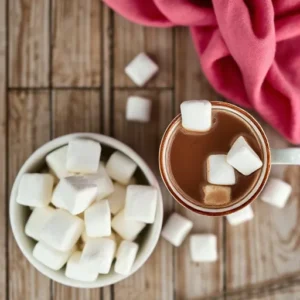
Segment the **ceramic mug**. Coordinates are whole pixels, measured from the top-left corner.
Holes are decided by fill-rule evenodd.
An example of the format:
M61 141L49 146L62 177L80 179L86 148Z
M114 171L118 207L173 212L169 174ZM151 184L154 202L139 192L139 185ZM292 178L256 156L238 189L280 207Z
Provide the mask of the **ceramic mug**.
M262 152L262 158L263 164L260 175L253 189L241 200L226 207L213 208L200 206L195 203L198 201L192 201L188 200L172 181L169 170L168 160L170 147L169 146L173 135L181 124L181 114L177 115L171 122L165 132L162 139L159 152L159 165L162 178L167 188L171 194L180 204L197 213L212 216L219 216L226 215L239 210L248 205L258 197L266 183L270 173L271 165L279 164L286 165L300 165L300 148L275 149L271 149L266 134L256 119L246 111L230 103L212 101L212 109L220 111L221 110L232 113L247 123L253 130L259 142Z

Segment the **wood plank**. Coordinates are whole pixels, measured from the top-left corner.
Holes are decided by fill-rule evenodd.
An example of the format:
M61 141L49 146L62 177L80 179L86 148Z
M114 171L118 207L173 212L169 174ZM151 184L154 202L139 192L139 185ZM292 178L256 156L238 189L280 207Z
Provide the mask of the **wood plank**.
M160 139L168 123L172 117L172 95L171 91L153 91L140 90L122 91L116 90L114 94L114 137L129 145L143 157L155 173L158 179L160 178L158 168L158 152ZM161 239L158 244L154 252L144 266L134 274L127 279L115 285L114 294L115 299L121 300L122 299L173 299L173 260L172 262L173 249L171 245L165 241ZM141 124L133 122L127 122L125 119L125 110L127 99L131 95L135 95L144 96L152 100L152 119L150 123L145 124ZM173 200L161 182L163 194L165 212L167 216L173 208Z
M175 209L180 213L193 221L194 225L192 232L197 233L211 233L216 234L217 238L219 259L216 263L204 264L195 264L191 262L189 251L188 238L181 247L175 249L176 265L175 264L176 290L176 299L195 299L209 295L222 292L223 284L223 227L222 218L217 218L202 216L189 211L177 204ZM180 103L186 100L197 99L222 100L222 98L210 87L201 70L196 53L193 47L191 38L186 28L176 28L176 53L175 94L176 112L179 112Z
M52 114L53 126L53 137L57 137L66 134L74 132L100 132L100 91L94 90L54 90L52 96L52 101L53 110ZM67 300L65 299L80 300L93 299L97 300L101 299L101 289L78 289L64 286L54 282L53 285L53 299L58 300Z
M141 52L146 52L158 65L160 69L157 75L147 83L147 87L173 87L173 38L172 29L167 29L144 27L133 23L125 19L119 15L115 14L114 23L114 85L117 87L137 87L125 73L124 69L129 62L138 54Z
M4 200L8 197L6 172L7 170L7 154L6 150L7 144L7 138L6 134L7 130L6 102L7 98L6 91L7 84L6 75L6 28L6 12L7 10L6 5L6 1L2 0L0 3L0 66L2 66L0 69L0 168L1 172L0 175L0 199L3 201L0 201L0 263L1 267L0 272L0 299L6 299L6 276L7 260L6 262L7 254L6 248L7 242L7 227L8 223L7 212L7 201Z
M252 205L255 217L252 221L236 227L227 226L227 247L228 259L227 263L228 267L227 282L228 288L236 288L246 285L259 283L267 280L279 278L284 275L291 273L300 271L300 234L299 221L300 207L299 203L300 197L300 189L299 185L300 175L300 167L294 167L272 166L271 176L281 178L291 184L293 188L292 195L284 209L279 209L257 199ZM267 126L259 117L258 119L263 126L269 139L271 147L287 147L288 143L268 125Z
M60 87L67 87L71 86L75 87L96 87L100 86L101 78L101 39L101 1L93 0L82 1L78 0L71 1L65 0L53 0L52 30L53 80L53 86Z
M49 95L47 91L33 91L21 92L9 92L9 117L8 121L9 135L9 143L8 147L9 159L9 183L10 189L21 166L27 158L31 155L34 150L49 140L50 136L50 130ZM41 274L28 262L19 249L15 241L10 228L9 233L9 246L8 250L9 260L9 300L38 300L36 299L45 300L50 299L50 280Z
M7 2L9 3L9 87L45 87L49 86L49 4L49 0L12 0Z

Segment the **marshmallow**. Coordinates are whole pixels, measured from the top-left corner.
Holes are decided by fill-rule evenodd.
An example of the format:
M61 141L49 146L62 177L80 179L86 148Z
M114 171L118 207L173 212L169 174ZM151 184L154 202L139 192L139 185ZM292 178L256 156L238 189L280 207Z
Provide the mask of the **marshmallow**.
M118 249L116 257L116 262L114 268L115 272L122 275L127 275L129 274L131 270L137 254L139 246L136 243L128 241L122 241Z
M62 209L57 209L43 227L41 231L40 240L50 246L57 250L64 252L70 250L76 243L80 237L82 232L84 228L84 224L83 220L77 217L72 215L66 211Z
M96 280L98 276L98 273L96 269L92 268L91 269L89 264L82 263L81 260L82 253L79 251L75 252L74 252L70 258L67 263L65 274L68 278L80 281L87 282L91 282Z
M247 142L243 136L240 136L234 143L231 148L227 155L227 162L231 165L238 171L241 173L246 176L249 175L255 171L262 167L262 162L258 155L255 152L250 146Z
M193 223L189 220L176 213L173 213L168 219L163 228L161 235L168 241L172 244L177 247L181 245L183 241L186 237L192 228L193 227Z
M145 83L151 79L158 70L158 66L144 53L141 53L135 57L125 68L125 72L131 79L136 85L141 86L145 85Z
M217 239L215 235L211 234L193 234L190 238L190 252L192 260L192 261L197 262L213 262L217 260Z
M95 200L98 190L97 185L86 176L72 176L61 179L54 192L52 198L52 203L53 203L59 206L58 203L64 203L62 207L66 209L74 215L80 214L82 212Z
M98 169L99 165L100 158L101 152L101 147L99 143L91 140L83 139L76 139L70 141L68 147L67 154L66 167L69 172L86 173L90 174L91 173L96 173Z
M254 216L253 211L250 205L247 206L237 211L226 216L227 219L230 224L234 226L245 222L251 220Z
M261 199L266 202L277 207L282 208L284 207L287 201L290 196L292 191L292 187L287 183L279 179L271 178L270 178L261 194Z
M95 270L101 274L108 274L110 270L112 262L114 258L116 250L116 243L114 240L107 238L96 238L94 239L89 239L86 243L83 249L82 254L80 261L82 263L89 266L91 270Z
M19 184L18 191L17 199L16 200L19 204L27 206L38 207L43 207L47 206L50 202L53 188L54 180L52 176L48 174L43 174L37 173L39 174L23 174Z
M116 242L117 245L121 242L122 238L117 234L113 232L112 231L110 235L105 237L106 238L111 239ZM82 233L81 235L81 239L83 243L85 243L90 239L94 239L94 237L92 237L88 236L86 229L87 228L85 228Z
M229 204L231 200L231 188L226 186L207 185L203 187L204 195L204 204L211 205L218 205L216 206Z
M124 210L126 219L138 221L150 224L154 223L156 211L157 201L158 196L157 189L151 186L139 185L131 185L127 187L125 208Z
M62 192L61 194L61 190L62 182L60 186L60 181L57 186L55 187L52 195L51 204L57 208L62 208L67 210L67 206L65 202L64 201L64 197Z
M219 154L217 155L210 155L207 160L207 180L210 184L223 185L234 185L236 182L235 173L234 169L231 165L227 163L226 159L226 155Z
M125 207L126 188L122 185L118 183L114 183L114 191L108 198L110 209L111 213L114 215L116 214Z
M100 237L109 236L111 233L111 216L110 211L109 204L107 200L98 200L85 210L84 214L85 228L86 226L87 235L91 237Z
M127 101L126 112L126 119L129 121L136 121L145 123L150 121L151 115L151 106L152 104L150 100L142 97L136 96L130 96Z
M188 101L184 101L180 106L182 121L182 125L186 130L203 132L207 131L211 128L212 124L212 107L211 103L207 100L190 100Z
M26 224L25 229L25 234L30 237L38 241L40 240L40 235L43 227L46 223L52 216L55 210L55 209L49 206L45 207L38 207L34 209L29 218Z
M113 218L112 223L112 229L117 233L124 239L127 240L132 241L136 239L138 235L146 225L145 223L137 221L132 220L128 220L126 219L124 214L124 210L122 210Z
M68 146L64 146L62 147L57 149L52 152L46 156L46 162L50 170L60 179L68 176L71 174L67 171L66 166L67 152Z
M64 252L59 251L52 248L44 243L40 242L38 242L35 246L33 251L33 255L37 260L51 269L56 270L58 270L62 268L66 263L72 253L73 251L74 253L74 248L68 251Z
M114 180L122 184L127 185L129 182L135 171L137 167L136 163L131 159L122 153L118 151L115 151L110 157L106 165L106 170L109 176Z

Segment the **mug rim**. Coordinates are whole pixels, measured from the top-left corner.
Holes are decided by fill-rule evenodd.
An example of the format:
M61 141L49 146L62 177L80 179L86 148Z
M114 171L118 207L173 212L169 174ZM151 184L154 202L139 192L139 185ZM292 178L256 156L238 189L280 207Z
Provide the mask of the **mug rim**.
M251 196L248 200L242 203L243 200L239 201L231 206L227 207L225 211L209 211L209 208L205 208L198 206L198 209L194 208L192 203L189 201L184 201L178 197L179 192L176 190L175 186L171 184L167 174L167 168L163 161L165 161L164 156L165 150L167 147L167 139L170 132L177 123L180 118L181 120L181 114L179 113L170 123L166 129L161 140L159 151L159 168L162 179L166 187L172 196L179 204L192 211L199 214L210 216L224 216L238 211L253 202L258 196L261 192L266 183L270 173L271 165L271 151L269 143L266 135L263 129L257 120L249 113L243 109L233 104L225 102L215 101L211 101L212 108L217 107L222 107L228 110L233 110L247 118L254 124L254 127L248 123L253 129L258 131L261 137L259 139L261 143L265 146L266 152L266 156L264 160L264 166L266 168L260 183L258 187L257 184L261 178L258 179L256 184L253 188L252 191L257 188L255 192ZM234 207L235 204L238 207Z

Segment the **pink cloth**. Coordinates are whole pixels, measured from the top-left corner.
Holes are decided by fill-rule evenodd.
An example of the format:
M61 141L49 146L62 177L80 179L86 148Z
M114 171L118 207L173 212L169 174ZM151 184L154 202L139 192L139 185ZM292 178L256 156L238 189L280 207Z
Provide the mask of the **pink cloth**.
M149 26L165 27L178 25L189 26L201 62L202 68L211 84L218 92L239 105L257 110L262 117L266 120L291 142L295 144L300 144L300 1L294 0L215 0L211 1L191 0L104 0L108 5L123 16L134 22Z

